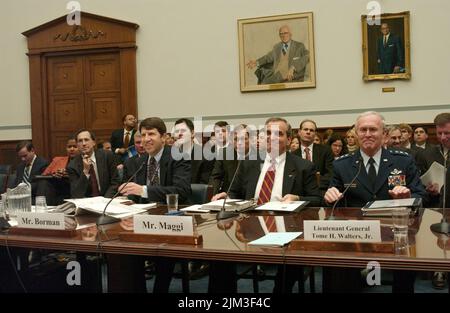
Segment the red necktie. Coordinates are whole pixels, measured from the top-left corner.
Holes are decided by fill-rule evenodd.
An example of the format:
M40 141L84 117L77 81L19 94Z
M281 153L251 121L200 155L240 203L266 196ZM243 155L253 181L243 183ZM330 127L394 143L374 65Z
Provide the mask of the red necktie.
M268 232L277 232L276 222L275 220L275 216L271 215L267 216L264 216L264 220L266 224Z
M307 147L304 148L305 154L305 156L306 160L311 161L311 158L310 149Z
M94 197L99 196L100 194L98 186L98 183L96 175L93 164L91 164L90 171L89 169L91 188L91 196Z
M267 171L264 178L263 183L261 187L257 204L260 205L266 203L270 201L275 177L275 170L273 165L271 165Z

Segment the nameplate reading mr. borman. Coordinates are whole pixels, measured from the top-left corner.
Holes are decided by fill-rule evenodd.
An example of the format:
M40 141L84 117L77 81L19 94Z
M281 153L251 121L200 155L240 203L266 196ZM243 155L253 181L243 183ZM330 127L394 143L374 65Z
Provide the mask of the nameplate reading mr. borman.
M317 221L313 220L304 221L304 240L309 241L322 241L345 242L366 242L368 243L381 242L381 229L379 220L365 221L367 220L350 220L346 221L334 220L329 221L325 220Z
M193 221L193 216L172 216L150 215L134 215L134 232L140 234L166 235L187 236L194 236Z
M17 217L18 227L25 228L41 229L54 230L65 230L65 224L64 213L40 213L20 212L22 213L17 213Z

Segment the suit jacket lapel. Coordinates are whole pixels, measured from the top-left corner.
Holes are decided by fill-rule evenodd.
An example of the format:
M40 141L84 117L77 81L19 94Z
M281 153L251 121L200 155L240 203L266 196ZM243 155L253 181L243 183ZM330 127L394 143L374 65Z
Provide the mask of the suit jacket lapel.
M393 171L393 162L391 158L390 159L390 154L385 150L383 148L381 156L379 168L375 184L374 193L378 193L377 192L383 185L387 183L387 179L392 169Z
M143 185L147 185L147 178L146 180L147 174L147 167L148 166L144 165L144 169L138 172L138 173L135 180L137 184ZM148 162L149 155L148 154L144 154L139 160L141 161L138 164L138 168L140 167L142 163L143 163L147 164Z
M100 150L95 150L96 164L98 176L97 179L100 183L101 191L103 194L106 190L105 175L103 166L105 166L106 162L105 158L105 154L100 152Z
M248 177L249 177L248 181L247 190L247 198L253 198L255 193L259 177L261 173L261 168L263 163L261 162L264 162L260 160L257 160L253 161L242 161L245 162L251 162L250 168L248 172Z
M168 169L167 169L170 156L170 148L166 147L162 148L164 149L159 163L160 169L160 185L161 185L165 186L167 182L166 183L166 178Z
M291 192L294 183L296 170L295 165L293 158L293 155L292 157L288 151L286 154L286 158L284 170L283 181L282 194L283 196Z

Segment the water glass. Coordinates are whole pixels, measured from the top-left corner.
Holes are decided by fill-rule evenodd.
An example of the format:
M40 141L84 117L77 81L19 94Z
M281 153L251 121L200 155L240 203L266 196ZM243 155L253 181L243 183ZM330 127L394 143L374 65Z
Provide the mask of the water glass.
M394 251L395 255L408 256L409 256L409 249L408 232L407 230L397 231L394 230Z
M166 197L168 212L177 211L178 211L178 194L167 194Z
M47 209L46 198L45 196L38 196L36 197L35 212L38 213L47 213Z
M393 227L394 231L408 231L408 227L410 210L406 208L399 208L397 209L393 209L392 212Z

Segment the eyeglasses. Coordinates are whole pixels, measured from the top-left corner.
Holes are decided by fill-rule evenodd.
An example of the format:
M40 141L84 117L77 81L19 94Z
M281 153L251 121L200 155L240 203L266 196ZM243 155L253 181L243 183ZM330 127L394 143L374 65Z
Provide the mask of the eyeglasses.
M281 36L283 35L287 35L290 33L288 32L283 32L278 34Z

